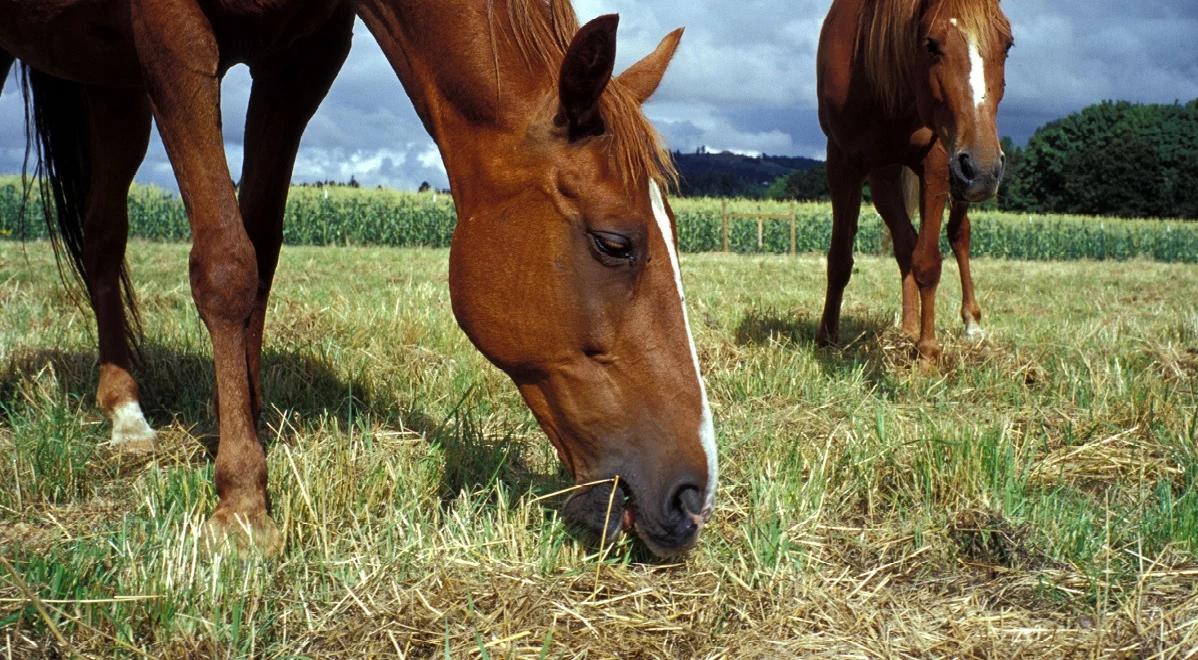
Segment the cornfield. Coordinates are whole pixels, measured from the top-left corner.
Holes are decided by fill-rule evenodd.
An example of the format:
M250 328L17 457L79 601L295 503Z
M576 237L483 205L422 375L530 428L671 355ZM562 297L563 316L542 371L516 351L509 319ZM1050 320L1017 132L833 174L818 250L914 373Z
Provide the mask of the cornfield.
M978 210L972 214L972 252L975 256L1019 260L1123 260L1142 258L1171 263L1198 263L1198 223L1050 215L1022 215ZM284 242L295 245L369 245L403 247L448 247L457 220L450 196L364 189L296 187L290 195L284 227ZM785 202L686 198L673 200L681 249L690 252L720 251L722 244L722 207L741 215L788 213L791 206ZM188 241L189 230L182 203L177 196L149 186L134 186L129 201L131 236L157 242ZM46 237L40 207L33 194L23 215L21 182L11 179L0 180L0 236L34 239ZM759 244L756 220L741 218L729 222L729 248L736 253L786 253L790 248L790 230L788 221L765 220ZM795 205L796 223L795 248L801 253L826 251L831 231L831 206L823 202ZM860 221L856 246L859 252L878 253L884 249L884 229L879 217L866 205Z

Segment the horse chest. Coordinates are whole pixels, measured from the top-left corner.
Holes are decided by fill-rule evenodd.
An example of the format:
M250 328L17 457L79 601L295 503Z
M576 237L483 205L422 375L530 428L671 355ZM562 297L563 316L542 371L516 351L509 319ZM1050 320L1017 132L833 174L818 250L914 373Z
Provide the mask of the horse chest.
M855 104L851 103L834 109L824 108L821 114L821 121L829 138L837 143L844 152L851 155L869 168L917 158L935 141L935 136L915 115L901 118L886 117L877 105L868 103Z
M203 4L221 48L222 69L240 63L252 64L258 60L288 49L296 42L319 31L344 4L341 0L209 0Z

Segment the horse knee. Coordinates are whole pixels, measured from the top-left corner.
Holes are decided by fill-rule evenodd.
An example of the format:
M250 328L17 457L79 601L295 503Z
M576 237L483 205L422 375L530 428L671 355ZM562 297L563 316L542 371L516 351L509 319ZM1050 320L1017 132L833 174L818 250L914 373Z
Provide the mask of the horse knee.
M920 288L932 287L938 285L941 277L941 268L942 260L938 254L934 259L922 258L917 258L913 260L911 270L916 282Z
M193 246L189 261L189 274L194 301L202 317L206 320L245 322L253 310L258 289L258 274L255 254L247 238L242 236L237 240L226 240L202 245L198 242Z

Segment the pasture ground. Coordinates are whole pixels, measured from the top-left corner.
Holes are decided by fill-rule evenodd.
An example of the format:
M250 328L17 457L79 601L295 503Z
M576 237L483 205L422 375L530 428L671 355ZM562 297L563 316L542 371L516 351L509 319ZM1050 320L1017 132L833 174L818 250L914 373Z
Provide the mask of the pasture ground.
M989 340L974 346L959 335L956 268L947 260L939 307L944 359L938 370L921 369L893 326L900 287L892 260L861 256L845 304L844 349L822 350L812 345L824 284L820 257L683 256L695 334L713 401L723 469L717 514L697 549L684 563L661 564L628 540L598 554L557 521L558 498L537 499L568 485L550 448L508 380L475 352L453 322L448 300L445 250L286 248L269 318L265 369L271 494L288 545L279 560L204 559L197 546L197 530L215 504L208 453L213 427L208 339L189 299L185 246L135 243L130 250L147 333L142 388L148 415L162 433L159 453L138 459L106 453L107 425L92 403L96 374L92 323L60 285L49 246L0 242L0 605L0 656L368 657L388 654L501 657L903 656L1187 656L1198 642L1198 267L1137 262L1029 263L979 260L975 269Z

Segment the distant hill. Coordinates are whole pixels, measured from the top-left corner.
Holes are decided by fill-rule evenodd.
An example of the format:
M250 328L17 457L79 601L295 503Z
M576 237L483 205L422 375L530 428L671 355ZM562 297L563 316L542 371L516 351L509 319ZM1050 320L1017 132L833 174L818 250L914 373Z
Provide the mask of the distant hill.
M712 153L701 150L696 153L674 153L674 158L681 176L681 194L687 196L762 197L768 186L780 177L787 176L797 171L810 169L822 165L820 161L799 157L763 155L751 156L725 152Z

